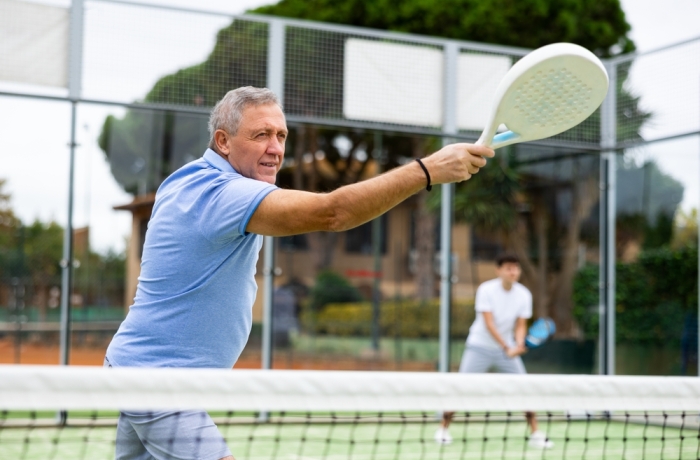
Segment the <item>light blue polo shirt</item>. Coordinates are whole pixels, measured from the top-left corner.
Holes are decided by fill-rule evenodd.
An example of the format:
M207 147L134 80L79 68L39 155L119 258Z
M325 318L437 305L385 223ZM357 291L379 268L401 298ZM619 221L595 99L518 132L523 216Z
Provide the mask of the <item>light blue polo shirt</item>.
M167 178L158 189L144 244L140 275L134 303L107 350L107 357L112 366L231 368L238 358L248 339L252 323L252 306L256 297L257 287L254 277L258 255L262 245L262 236L244 232L249 220L263 198L276 189L274 185L244 177L235 171L229 163L209 148L203 157L184 166Z

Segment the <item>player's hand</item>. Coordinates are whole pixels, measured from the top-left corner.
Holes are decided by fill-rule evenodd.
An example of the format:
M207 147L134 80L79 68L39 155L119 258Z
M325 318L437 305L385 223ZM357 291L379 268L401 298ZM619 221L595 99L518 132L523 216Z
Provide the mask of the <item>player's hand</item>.
M486 158L492 158L495 154L493 149L484 146L464 143L457 143L445 146L437 152L423 159L422 160L429 172L433 184L437 184L457 182L468 180L482 168L486 165Z
M513 347L509 347L505 352L507 357L512 358L519 356L523 354L527 351L527 348L523 345L517 345Z

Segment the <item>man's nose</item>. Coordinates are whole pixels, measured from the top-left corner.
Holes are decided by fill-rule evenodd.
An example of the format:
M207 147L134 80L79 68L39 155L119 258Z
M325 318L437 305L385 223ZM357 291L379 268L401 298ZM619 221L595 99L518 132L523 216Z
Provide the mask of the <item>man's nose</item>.
M279 140L279 138L275 137L274 136L268 145L267 153L282 155L284 152L284 142Z

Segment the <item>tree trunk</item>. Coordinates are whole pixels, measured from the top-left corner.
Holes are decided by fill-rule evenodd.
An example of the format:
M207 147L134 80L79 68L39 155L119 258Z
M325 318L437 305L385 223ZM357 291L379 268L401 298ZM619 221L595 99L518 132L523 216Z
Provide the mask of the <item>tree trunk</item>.
M435 248L436 216L428 209L427 202L428 196L426 191L422 191L417 196L417 205L415 227L415 247L417 254L415 282L416 280L416 294L418 299L422 301L428 301L434 298L436 294L434 263ZM414 137L412 145L414 158L420 158L424 156L425 152L425 140Z
M535 289L533 297L534 316L538 318L549 316L548 311L548 303L549 299L548 292L548 237L547 233L549 221L545 201L539 198L533 212L534 226L538 248L537 279L534 285Z
M588 216L591 210L598 199L597 186L597 177L590 177L572 183L572 208L571 217L564 241L564 247L560 273L554 297L554 305L555 319L558 329L567 335L571 335L573 331L573 319L572 314L573 304L572 300L573 290L573 279L576 273L577 267L581 225Z

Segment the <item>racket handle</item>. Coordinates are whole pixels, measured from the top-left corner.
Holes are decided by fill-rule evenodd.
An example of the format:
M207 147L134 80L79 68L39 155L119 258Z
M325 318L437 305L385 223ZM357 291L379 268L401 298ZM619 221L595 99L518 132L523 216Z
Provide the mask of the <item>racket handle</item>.
M490 144L490 147L495 150L496 149L519 142L521 136L513 131L507 131L494 136L494 137Z

